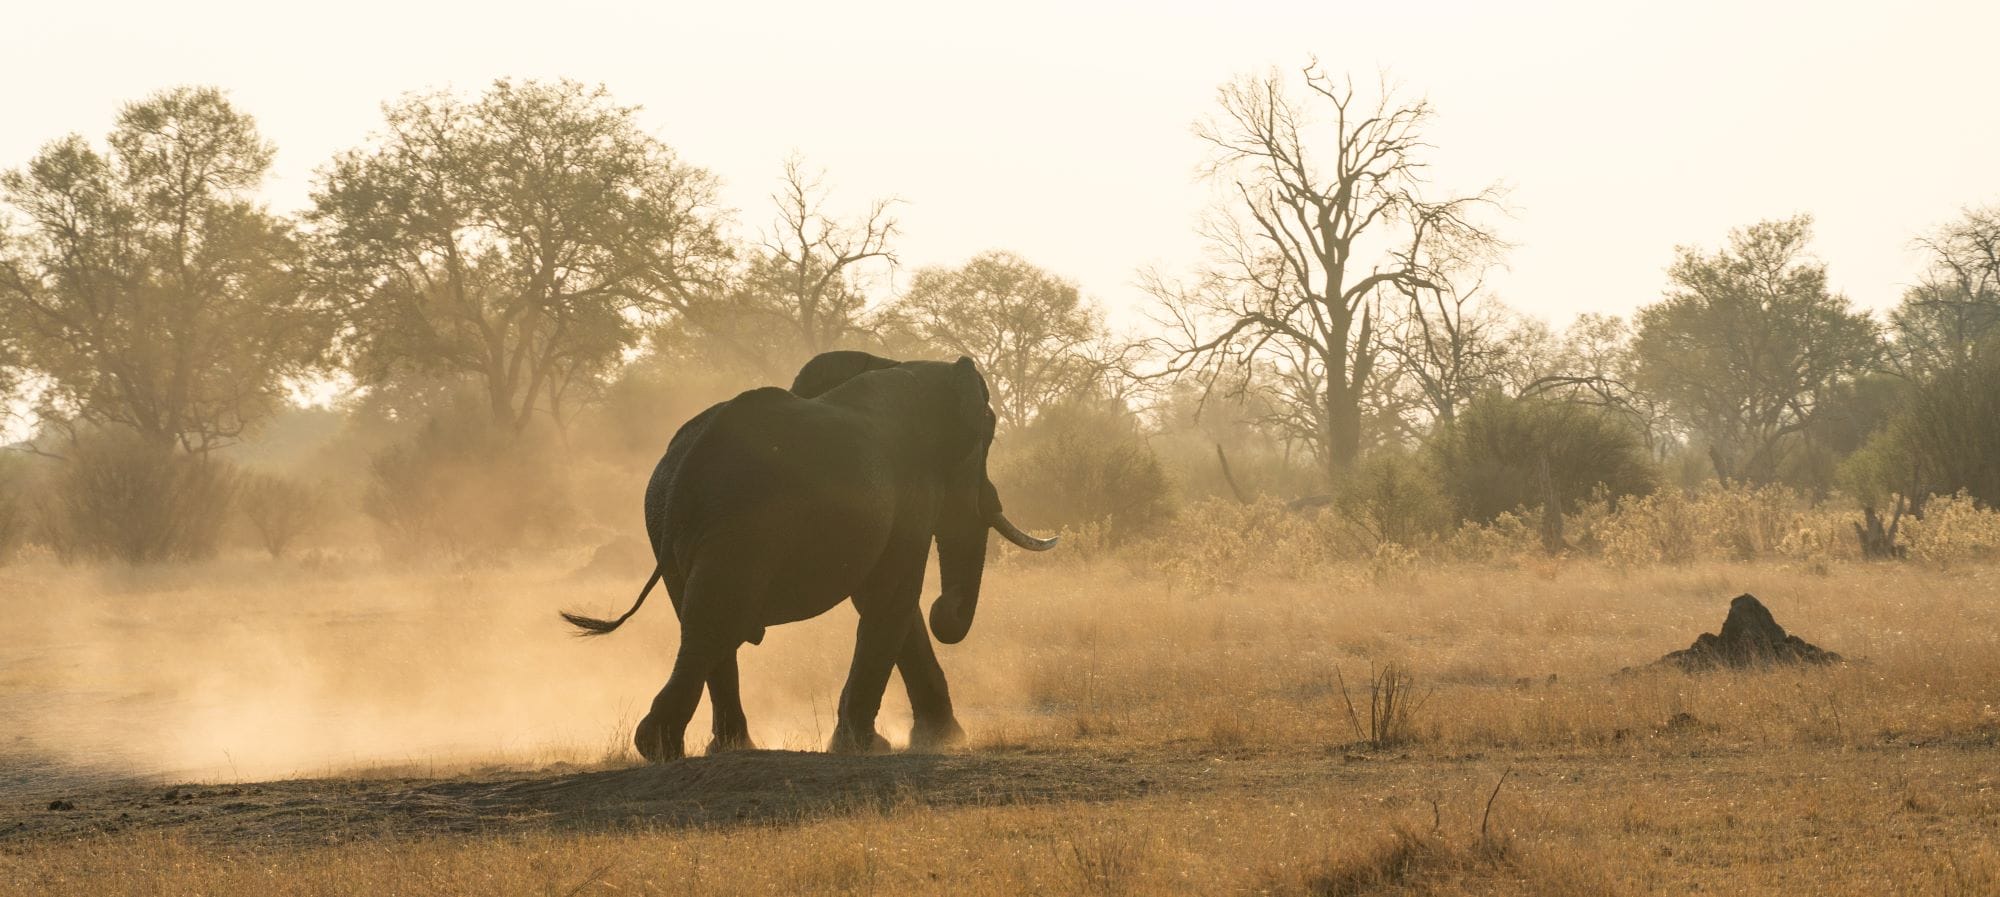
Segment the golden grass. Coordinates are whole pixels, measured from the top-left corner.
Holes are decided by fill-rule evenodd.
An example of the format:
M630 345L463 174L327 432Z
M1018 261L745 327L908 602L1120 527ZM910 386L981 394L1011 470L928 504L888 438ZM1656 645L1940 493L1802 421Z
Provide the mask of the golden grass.
M1487 838L1477 828L1498 764L1412 765L1346 771L1263 794L1160 796L1106 804L978 807L943 811L906 803L794 824L704 831L610 832L363 842L315 848L214 847L151 833L0 850L0 893L183 894L851 894L855 893L1018 894L1441 894L1589 895L1658 892L1988 895L2000 882L1992 781L1891 783L1898 759L1799 751L1708 765L1688 760L1651 770L1642 759L1609 764L1527 759L1500 794ZM1944 767L1962 775L1982 764L1958 756Z
M1199 592L1107 562L1086 567L1022 557L994 569L973 638L941 652L975 752L1014 750L1146 751L1275 769L1259 786L1154 794L1120 801L938 808L910 802L771 825L702 830L556 832L300 847L206 844L159 832L0 846L0 892L137 894L768 893L1589 894L1661 892L1999 894L2000 878L2000 575L1987 565L1721 563L1630 569L1577 561L1384 570L1365 564ZM636 583L569 580L557 568L425 575L242 562L144 576L43 567L0 570L0 591L51 597L49 617L0 623L0 714L30 750L213 781L386 766L443 774L486 762L598 761L616 752L669 664L675 631L663 602L610 639L581 642L562 633L553 609L622 607ZM781 630L743 655L752 733L768 747L816 747L827 734L852 640L851 610ZM1790 631L1856 661L1838 668L1688 676L1636 668L1718 626L1731 596L1755 592ZM1423 696L1404 743L1371 750L1350 723L1338 680L1353 692L1388 662L1408 671ZM894 683L882 730L900 742L908 722ZM1479 836L1480 806L1508 767L1489 836Z

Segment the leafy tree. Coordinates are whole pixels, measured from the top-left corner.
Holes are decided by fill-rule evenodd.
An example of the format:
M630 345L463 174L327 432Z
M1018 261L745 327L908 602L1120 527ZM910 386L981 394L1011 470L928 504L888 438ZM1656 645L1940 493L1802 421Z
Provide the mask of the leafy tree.
M314 260L323 290L343 301L355 374L362 383L379 384L411 374L449 374L478 382L495 425L519 433L542 411L561 421L638 340L646 317L687 313L715 295L729 253L716 230L713 177L684 163L637 124L634 107L614 105L604 90L570 82L500 81L475 100L442 93L411 95L385 108L385 130L371 145L341 155L318 177L310 216Z
M1908 457L1924 492L1950 494L1963 490L1989 507L2000 507L2000 388L2000 353L1988 353L1963 366L1948 368L1918 387L1901 424Z
M943 357L962 355L976 360L993 393L993 407L1003 429L1028 425L1043 409L1095 386L1101 367L1091 356L1092 347L1106 335L1099 312L1081 297L1077 286L1006 252L984 252L957 268L931 267L916 272L906 293L889 311L896 324L930 352Z
M41 423L76 435L79 427L128 429L157 451L178 447L198 455L234 441L281 403L286 376L309 369L322 359L328 336L326 317L300 286L298 246L290 226L253 201L275 152L248 117L215 88L183 86L122 108L103 153L75 134L49 143L23 168L0 175L0 192L26 222L0 239L0 331L9 334L11 365L33 372L44 387L33 410Z
M1827 288L1826 267L1809 256L1810 217L1802 216L1731 231L1728 247L1712 255L1684 246L1670 272L1672 286L1663 300L1639 311L1634 372L1639 388L1659 397L1680 421L1707 441L1718 476L1768 482L1776 477L1786 441L1809 427L1826 399L1875 360L1880 349L1873 322Z
M1335 79L1314 64L1303 70L1304 100L1277 74L1237 80L1219 91L1220 114L1197 127L1197 135L1214 150L1205 175L1225 188L1228 197L1203 228L1214 261L1188 286L1153 278L1148 287L1160 301L1174 333L1158 342L1167 357L1167 373L1192 373L1209 382L1267 361L1283 373L1285 402L1295 406L1296 435L1308 442L1331 483L1353 465L1364 444L1364 408L1369 392L1381 382L1375 369L1381 348L1373 302L1384 287L1436 288L1439 280L1433 253L1442 246L1450 258L1492 240L1467 217L1475 207L1492 201L1489 193L1434 201L1421 195L1425 128L1433 113L1427 101L1398 101L1385 86L1376 102L1365 102L1350 83Z

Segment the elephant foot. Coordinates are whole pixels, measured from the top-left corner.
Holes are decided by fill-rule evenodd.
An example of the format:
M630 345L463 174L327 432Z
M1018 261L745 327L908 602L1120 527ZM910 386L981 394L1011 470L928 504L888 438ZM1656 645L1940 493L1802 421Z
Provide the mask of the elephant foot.
M928 752L942 749L964 742L966 733L953 716L947 715L940 719L918 719L912 727L908 750L914 752Z
M712 738L705 750L706 755L715 755L727 752L749 750L755 750L756 746L747 734L733 734L727 735L718 735Z
M680 759L684 756L684 747L680 736L669 738L660 725L649 715L639 723L634 736L635 745L643 758L652 763L665 763Z
M828 748L830 753L860 755L889 753L891 748L886 739L871 730L864 733L857 733L844 728L838 728L835 733Z

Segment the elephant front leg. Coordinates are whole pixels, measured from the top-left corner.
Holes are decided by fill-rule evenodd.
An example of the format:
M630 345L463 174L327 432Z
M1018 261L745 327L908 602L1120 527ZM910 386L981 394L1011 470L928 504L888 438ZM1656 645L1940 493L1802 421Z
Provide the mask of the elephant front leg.
M875 724L890 672L896 663L907 631L907 616L901 615L864 615L858 627L855 653L847 682L842 693L838 722L828 750L838 753L880 753L889 750L888 742L875 732Z
M897 662L897 668L904 682L912 708L913 722L909 744L911 751L931 751L963 741L966 734L955 717L947 683L925 624L920 608L910 614L910 623Z

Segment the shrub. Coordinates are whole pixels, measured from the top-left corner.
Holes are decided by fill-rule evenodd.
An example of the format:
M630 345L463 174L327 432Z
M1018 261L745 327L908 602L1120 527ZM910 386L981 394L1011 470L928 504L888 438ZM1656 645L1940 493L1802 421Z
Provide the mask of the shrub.
M273 474L254 473L245 475L239 488L238 505L264 548L272 558L282 557L293 541L323 525L327 504L323 490L295 480Z
M1418 457L1390 450L1373 453L1362 460L1338 491L1338 507L1345 517L1368 530L1377 542L1412 547L1431 542L1452 527L1451 504L1439 485L1439 477Z
M1010 516L1024 526L1079 529L1095 524L1110 543L1151 531L1171 513L1171 484L1132 414L1116 402L1087 400L1067 403L1044 410L1032 423L998 439L995 452L1002 455L992 472Z
M1593 525L1589 538L1607 560L1621 566L1678 564L1710 559L1745 559L1783 553L1810 554L1829 545L1831 525L1826 516L1812 513L1801 497L1786 487L1775 485L1755 487L1740 483L1713 484L1692 495L1672 487L1644 497L1627 500Z
M550 447L530 434L515 434L494 426L478 412L454 412L434 418L408 440L381 451L371 459L362 501L363 511L375 521L386 556L406 560L430 553L453 558L492 557L511 548L556 543L572 530L576 515L564 468Z
M1368 533L1328 507L1297 511L1270 497L1246 505L1231 499L1210 498L1185 505L1161 535L1128 547L1128 555L1141 570L1162 572L1176 588L1199 593L1236 586L1253 577L1270 576L1285 579L1299 579L1320 574L1328 565L1342 561L1371 560L1375 544Z
M1569 402L1538 399L1514 399L1491 393L1472 402L1429 445L1444 488L1461 518L1484 522L1496 519L1500 513L1543 506L1551 491L1564 512L1572 511L1601 490L1612 499L1652 492L1660 478L1637 433L1629 425L1595 408Z
M187 455L124 432L90 433L76 441L43 498L40 514L44 534L51 548L66 561L81 558L108 558L136 564L210 557L216 549L237 481L233 469L220 460Z
M1907 535L1910 556L1918 560L1944 565L1965 561L2000 557L2000 512L1983 506L1964 491L1954 495L1932 497L1926 504L1925 514L1919 519L1904 519L1904 531Z

